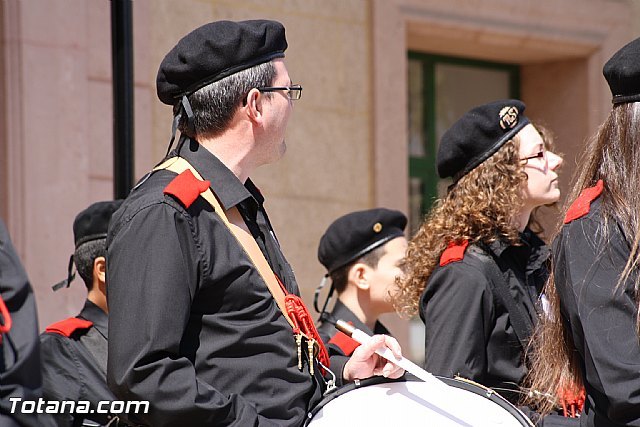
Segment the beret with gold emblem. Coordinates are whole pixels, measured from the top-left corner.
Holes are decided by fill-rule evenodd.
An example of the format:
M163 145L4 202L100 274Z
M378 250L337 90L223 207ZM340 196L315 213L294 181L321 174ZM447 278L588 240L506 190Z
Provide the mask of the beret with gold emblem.
M637 38L626 45L619 50L608 60L603 69L603 74L607 81L613 96L612 103L616 104L640 101L640 38Z
M482 163L498 151L507 141L511 139L523 128L530 123L529 119L523 114L526 107L524 103L518 100L510 99L492 102L473 108L456 121L442 136L437 154L437 165L438 173L441 178L453 177L454 183Z
M357 260L363 256L393 239L404 235L407 219L405 215L399 211L382 208L377 208L353 212L336 219L328 228L320 240L318 251L318 258L320 262L328 270L329 274Z

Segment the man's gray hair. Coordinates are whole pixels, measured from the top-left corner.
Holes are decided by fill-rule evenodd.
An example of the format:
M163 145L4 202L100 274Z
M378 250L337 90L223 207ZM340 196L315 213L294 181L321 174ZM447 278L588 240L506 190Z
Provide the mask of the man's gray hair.
M275 67L272 62L266 62L238 72L201 88L188 97L194 116L194 123L195 135L190 134L187 125L187 117L183 114L179 124L179 130L190 137L201 136L209 137L219 135L227 128L234 114L242 103L244 98L251 89L264 86L270 86L274 81L276 74ZM268 97L271 93L263 93Z

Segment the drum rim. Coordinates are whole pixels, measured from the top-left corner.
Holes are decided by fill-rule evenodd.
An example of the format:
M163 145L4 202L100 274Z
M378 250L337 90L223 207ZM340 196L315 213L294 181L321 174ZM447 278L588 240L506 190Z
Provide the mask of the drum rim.
M439 376L434 376L448 385L478 394L499 405L512 415L524 426L534 426L531 420L524 415L518 408L494 390L477 383L458 377L454 378ZM323 397L307 414L304 426L308 426L308 423L312 421L314 416L329 402L351 391L361 388L373 385L394 383L397 382L407 382L411 381L420 382L421 380L407 373L405 376L397 379L391 379L384 377L378 376L352 382L338 388Z

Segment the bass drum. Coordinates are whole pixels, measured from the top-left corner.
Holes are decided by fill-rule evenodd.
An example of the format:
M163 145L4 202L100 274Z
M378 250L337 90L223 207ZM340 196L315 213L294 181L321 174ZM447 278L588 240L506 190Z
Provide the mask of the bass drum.
M476 383L459 379L437 377L448 386L433 392L433 386L421 381L410 379L389 380L383 377L374 377L362 381L351 383L334 391L325 397L308 415L305 426L314 427L335 427L346 426L353 427L363 425L370 427L383 426L428 426L447 427L451 426L480 427L498 426L507 427L533 427L533 423L518 409L497 393Z

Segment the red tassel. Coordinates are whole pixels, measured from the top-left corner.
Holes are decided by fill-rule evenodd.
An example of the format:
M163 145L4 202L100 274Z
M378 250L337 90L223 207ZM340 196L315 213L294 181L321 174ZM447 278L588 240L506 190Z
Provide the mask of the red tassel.
M566 387L564 388L559 388L557 395L562 406L564 416L567 417L576 418L581 413L584 406L586 396L584 387L577 390L572 387Z
M319 351L317 357L320 363L328 367L329 365L329 357L326 348L319 335L309 312L301 298L293 294L287 294L285 297L285 305L289 316L294 324L294 334L301 332L309 339L313 339L318 343Z

